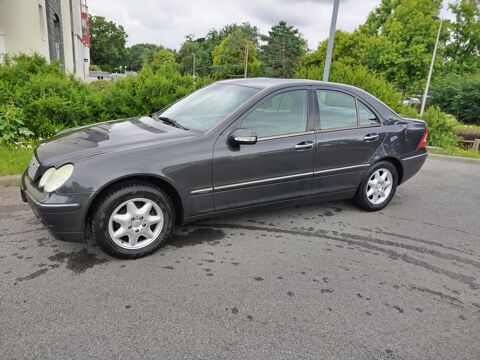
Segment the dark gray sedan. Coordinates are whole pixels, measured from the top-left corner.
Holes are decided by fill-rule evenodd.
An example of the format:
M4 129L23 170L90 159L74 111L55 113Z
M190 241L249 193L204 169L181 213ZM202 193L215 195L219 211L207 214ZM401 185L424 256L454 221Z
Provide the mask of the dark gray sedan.
M301 202L353 198L361 208L371 211L382 209L391 201L397 186L412 177L422 167L427 155L425 147L427 129L423 121L403 118L367 92L351 86L306 80L245 79L218 82L197 91L159 112L149 116L112 121L63 131L37 148L28 169L24 173L21 186L22 197L56 238L69 241L84 241L88 229L104 250L115 257L136 258L155 252L171 233L174 226L218 215L280 204L295 204Z

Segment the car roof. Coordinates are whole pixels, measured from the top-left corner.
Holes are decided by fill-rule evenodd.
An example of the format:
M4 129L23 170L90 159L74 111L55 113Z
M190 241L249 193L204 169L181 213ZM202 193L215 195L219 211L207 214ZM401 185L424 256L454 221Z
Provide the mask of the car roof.
M232 79L219 81L218 83L245 86L264 89L271 88L280 88L286 86L296 86L327 85L331 86L334 85L335 87L348 89L352 90L358 88L348 85L330 82L326 82L314 80L302 79L291 79L269 78L242 78L240 79Z
M256 88L261 89L261 93L270 92L282 89L282 88L298 86L321 86L333 90L345 90L365 101L376 109L385 118L391 116L398 116L390 107L374 96L363 89L350 85L338 83L304 79L290 79L268 78L242 78L238 79L222 80L216 83L227 84Z

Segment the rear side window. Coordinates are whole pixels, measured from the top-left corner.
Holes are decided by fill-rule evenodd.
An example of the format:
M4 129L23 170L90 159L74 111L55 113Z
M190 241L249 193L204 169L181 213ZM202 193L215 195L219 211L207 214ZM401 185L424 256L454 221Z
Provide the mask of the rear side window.
M357 126L357 115L356 102L354 97L337 91L325 90L317 90L317 97L319 105L321 129L328 129L354 127Z
M359 121L359 125L362 126L374 125L379 123L378 119L374 113L362 103L358 100L358 107Z
M295 90L285 92L275 95L260 105L252 112L243 119L241 127L250 129L256 132L258 137L265 137L297 133L306 131L307 123L307 90Z
M369 126L379 124L378 117L365 105L361 102L357 100L352 96L338 91L330 90L316 90L320 114L320 123L321 129L332 129L349 128L359 126Z

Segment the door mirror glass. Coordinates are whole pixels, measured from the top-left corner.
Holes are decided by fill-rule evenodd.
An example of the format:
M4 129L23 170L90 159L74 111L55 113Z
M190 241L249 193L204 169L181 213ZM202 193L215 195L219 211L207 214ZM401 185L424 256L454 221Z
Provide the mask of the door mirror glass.
M247 129L238 129L234 131L229 135L229 140L230 144L234 145L247 144L256 144L257 140L257 135L253 130Z

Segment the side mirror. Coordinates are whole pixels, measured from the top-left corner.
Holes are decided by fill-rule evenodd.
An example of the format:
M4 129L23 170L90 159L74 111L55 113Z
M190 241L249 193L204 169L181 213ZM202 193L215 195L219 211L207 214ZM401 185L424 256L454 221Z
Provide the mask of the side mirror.
M228 139L230 144L236 145L245 144L256 144L257 140L257 136L255 132L251 130L247 129L236 129L238 130L234 130L229 136Z

